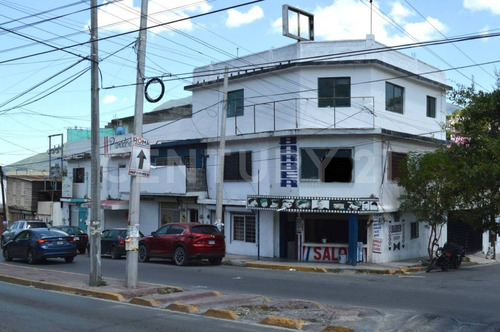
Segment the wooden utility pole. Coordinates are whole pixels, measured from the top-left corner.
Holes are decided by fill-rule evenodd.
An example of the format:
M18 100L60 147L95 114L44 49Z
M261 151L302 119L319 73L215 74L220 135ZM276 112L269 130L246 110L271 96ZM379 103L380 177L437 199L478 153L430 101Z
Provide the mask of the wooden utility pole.
M138 273L138 250L139 230L140 222L139 218L140 208L140 177L133 175L131 177L129 207L129 222L128 233L129 241L126 259L126 287L133 288L137 287ZM148 0L142 0L141 7L141 13L139 37L137 43L137 67L136 86L135 105L133 135L137 136L142 136L143 124L144 82L147 27Z
M100 262L101 248L101 240L100 203L100 143L99 120L99 90L98 49L98 43L97 0L91 0L91 94L91 215L89 228L90 236L90 286L99 286L101 277L101 266Z
M226 66L225 70L223 88L223 103L221 121L221 128L219 150L219 157L217 177L217 183L216 206L216 219L215 223L219 228L222 224L223 204L223 191L224 173L225 151L225 139L226 125L227 101L228 79L228 69Z

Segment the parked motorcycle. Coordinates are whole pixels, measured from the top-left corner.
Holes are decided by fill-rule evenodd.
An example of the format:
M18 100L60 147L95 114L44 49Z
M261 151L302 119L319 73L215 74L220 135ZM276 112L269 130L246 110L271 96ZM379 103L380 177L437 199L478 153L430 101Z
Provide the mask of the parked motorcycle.
M465 250L461 247L452 243L445 243L444 247L440 247L436 244L434 245L438 247L435 253L434 257L431 261L426 271L426 272L430 272L434 267L440 267L444 272L448 271L450 267L456 269L460 267L462 259L465 255Z

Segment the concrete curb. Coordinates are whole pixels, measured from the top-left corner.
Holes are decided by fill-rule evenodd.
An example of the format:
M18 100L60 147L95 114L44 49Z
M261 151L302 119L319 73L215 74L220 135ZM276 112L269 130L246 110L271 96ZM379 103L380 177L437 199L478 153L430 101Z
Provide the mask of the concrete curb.
M204 316L214 317L217 318L229 320L237 320L238 316L234 311L230 310L223 309L217 308L207 310L204 314Z
M284 317L274 316L270 316L265 318L260 321L260 324L276 326L293 329L301 329L303 325L307 324L306 323L305 321L299 319L295 319Z
M246 267L261 268L273 269L282 270L292 270L306 272L317 272L326 273L329 271L325 268L320 268L303 266L291 265L274 264L270 263L263 263L247 262L243 265Z
M125 302L125 298L120 294L108 292L98 291L80 288L76 287L72 287L46 282L38 281L34 281L22 278L0 275L0 281L6 282L19 285L26 286L47 290L51 290L86 296L89 296L104 299L122 302Z
M130 304L134 304L139 305L153 307L157 307L161 305L161 302L154 299L144 298L138 297L134 297L136 298L132 298L129 302Z
M165 309L175 311L187 313L191 313L199 311L199 308L196 306L188 304L178 303L172 303L165 308Z

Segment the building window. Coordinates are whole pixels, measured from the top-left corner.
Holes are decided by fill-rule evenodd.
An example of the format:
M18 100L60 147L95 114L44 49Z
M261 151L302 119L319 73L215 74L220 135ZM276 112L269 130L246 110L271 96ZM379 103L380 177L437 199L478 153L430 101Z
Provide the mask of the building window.
M318 180L321 182L352 182L353 162L351 149L335 149L313 148L303 148L300 152L301 157L300 172L300 176L301 180Z
M404 159L407 155L406 153L390 152L389 159L389 166L390 164L388 175L388 179L394 181L401 177L402 172L401 171L401 164Z
M351 88L350 77L342 77L340 78L318 78L318 107L351 107L351 102L350 98L351 96Z
M184 165L180 156L174 156L172 157L157 157L155 160L155 165L158 166L169 166Z
M235 241L240 241L252 243L256 243L256 232L255 215L250 215L242 214L240 215L232 215L233 219L232 238Z
M386 82L386 110L398 113L403 114L404 96L404 88L390 83Z
M436 116L436 98L429 96L427 96L427 113L426 111L427 117L435 118Z
M227 95L227 117L231 117L242 116L244 115L244 91L245 90L241 89L239 90L229 91Z
M73 183L84 183L85 175L85 168L73 168Z
M410 235L412 240L419 237L419 226L418 222L413 222L410 224L411 230Z
M225 155L224 168L224 181L243 181L252 182L252 155L251 151L242 151L240 152L236 152Z

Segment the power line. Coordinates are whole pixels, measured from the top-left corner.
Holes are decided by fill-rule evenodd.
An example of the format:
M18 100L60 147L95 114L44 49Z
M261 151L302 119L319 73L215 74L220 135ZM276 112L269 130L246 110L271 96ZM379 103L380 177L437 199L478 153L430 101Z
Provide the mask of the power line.
M245 3L211 11L206 13L198 14L188 17L147 27L146 29L152 29L163 26L181 22L183 21L201 17L237 8L264 1L265 0L253 0ZM11 59L0 61L0 64L2 64L45 54L51 53L57 51L61 51L72 48L88 44L92 41L83 42L46 51L23 56ZM134 33L140 32L142 29L137 29L109 36L98 38L98 42Z

